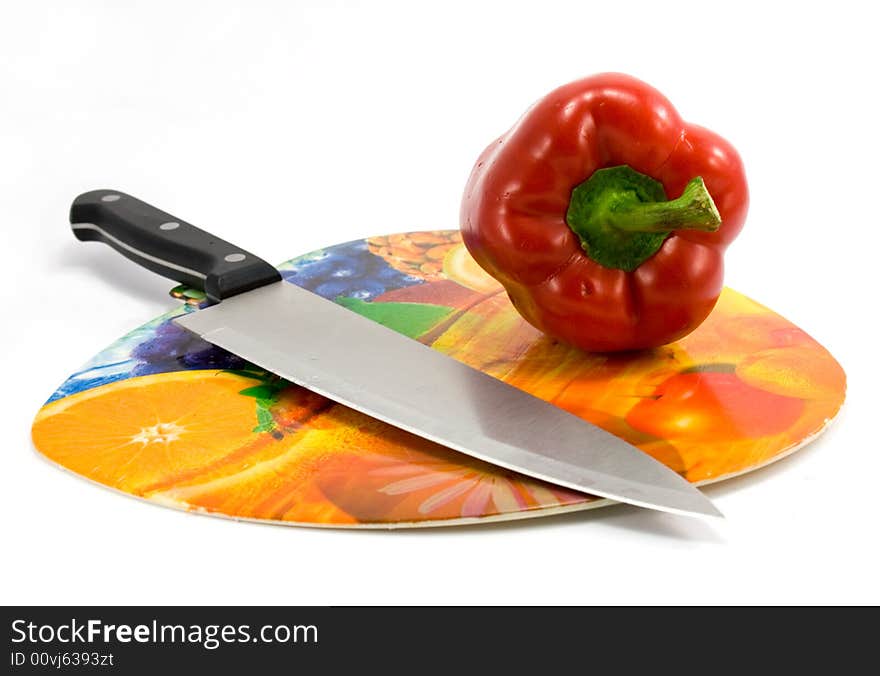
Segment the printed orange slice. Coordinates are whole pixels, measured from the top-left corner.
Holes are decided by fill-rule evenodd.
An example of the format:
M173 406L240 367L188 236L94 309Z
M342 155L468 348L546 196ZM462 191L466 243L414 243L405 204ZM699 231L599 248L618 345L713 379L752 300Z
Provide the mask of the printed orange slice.
M42 408L35 421L32 432L35 445L48 458L82 475L124 491L139 493L224 460L257 436L252 432L257 423L254 399L237 394L259 382L253 379L219 371L184 371L137 377L78 393L51 403Z

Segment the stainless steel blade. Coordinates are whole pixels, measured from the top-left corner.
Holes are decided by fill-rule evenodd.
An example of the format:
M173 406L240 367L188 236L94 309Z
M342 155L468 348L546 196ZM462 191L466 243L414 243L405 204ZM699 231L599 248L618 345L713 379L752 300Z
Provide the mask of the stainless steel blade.
M689 515L720 516L720 512L690 483L640 450L596 426L314 294L289 283L279 282L224 300L220 304L177 318L175 322L209 341L291 381L376 418L481 460L568 488L648 508Z

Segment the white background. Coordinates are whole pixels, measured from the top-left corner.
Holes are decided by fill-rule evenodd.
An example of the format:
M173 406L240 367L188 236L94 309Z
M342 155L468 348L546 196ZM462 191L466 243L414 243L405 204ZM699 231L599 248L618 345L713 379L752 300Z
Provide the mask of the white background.
M0 201L3 224L2 406L0 603L313 603L878 603L877 505L880 444L877 440L877 361L878 153L877 39L867 3L550 2L516 3L72 2L5 4L0 25ZM455 228L462 187L477 153L534 100L561 83L604 69L628 72L653 84L670 98L685 118L713 128L737 145L746 163L753 198L746 228L728 254L727 283L791 318L829 348L849 373L848 403L833 429L808 449L761 472L706 489L728 519L712 524L622 506L516 524L407 532L351 532L265 526L187 515L103 491L39 460L28 439L32 416L54 388L86 359L122 334L172 306L168 282L129 263L104 246L78 244L67 229L67 208L74 195L100 186L128 191L278 262L337 241L410 229Z

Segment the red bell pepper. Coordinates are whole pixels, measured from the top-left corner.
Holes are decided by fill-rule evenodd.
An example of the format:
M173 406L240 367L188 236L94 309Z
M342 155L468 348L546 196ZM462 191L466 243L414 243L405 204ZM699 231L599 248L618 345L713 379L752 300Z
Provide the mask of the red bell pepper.
M535 104L515 125L481 154L470 176L460 212L463 240L476 262L504 285L513 304L524 318L547 335L589 351L617 351L655 347L685 336L703 321L715 305L723 286L723 252L743 226L748 206L748 190L741 159L733 147L713 132L683 121L667 99L649 85L623 74L600 74L565 85Z

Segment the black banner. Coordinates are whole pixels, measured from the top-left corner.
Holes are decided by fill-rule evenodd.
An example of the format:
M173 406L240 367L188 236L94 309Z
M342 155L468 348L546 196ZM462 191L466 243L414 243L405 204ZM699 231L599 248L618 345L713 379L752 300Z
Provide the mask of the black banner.
M471 674L489 667L497 674L502 666L514 668L511 673L554 672L611 664L620 673L632 673L643 664L651 673L702 663L722 663L730 670L734 665L791 668L800 658L818 659L821 653L834 653L837 666L857 659L857 654L874 644L867 638L874 624L814 622L811 609L776 609L466 607L3 607L2 613L7 641L4 673L108 673L124 674L231 673L252 674L275 673L430 673ZM782 627L797 636L798 651L779 637Z

